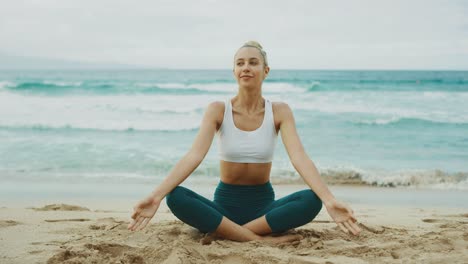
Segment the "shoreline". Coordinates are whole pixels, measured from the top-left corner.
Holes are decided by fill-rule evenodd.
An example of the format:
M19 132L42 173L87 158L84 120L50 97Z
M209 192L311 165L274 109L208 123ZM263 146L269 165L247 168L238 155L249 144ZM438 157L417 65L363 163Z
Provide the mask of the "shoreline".
M0 185L0 206L15 207L19 208L64 202L85 204L90 207L94 204L87 201L116 201L120 204L126 204L128 208L132 208L134 203L143 198L151 192L157 184L133 184L111 183L106 184L84 183L38 183L20 184L16 182L5 182ZM330 189L337 199L341 200L351 205L391 206L405 206L412 205L420 207L461 208L468 209L468 191L406 187L384 187L360 185L341 185L329 185ZM180 185L190 189L211 200L218 182L212 181L208 182L186 181ZM272 181L276 199L280 198L297 191L309 188L305 183L299 184L279 184ZM104 202L103 206L112 203Z

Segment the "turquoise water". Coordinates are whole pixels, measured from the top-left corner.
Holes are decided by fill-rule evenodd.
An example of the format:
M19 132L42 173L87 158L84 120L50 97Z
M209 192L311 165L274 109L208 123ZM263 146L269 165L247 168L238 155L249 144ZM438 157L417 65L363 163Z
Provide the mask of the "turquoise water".
M189 148L196 134L205 108L209 102L235 96L237 87L230 70L138 70L116 71L68 71L0 71L0 182L101 182L144 183L163 178L177 161ZM367 184L412 186L468 190L468 72L418 71L314 71L272 70L263 87L263 96L272 100L288 102L294 112L299 134L309 155L321 170L337 177L357 173ZM286 178L297 177L279 137L271 177ZM191 177L199 179L215 179L219 174L216 141L208 155Z

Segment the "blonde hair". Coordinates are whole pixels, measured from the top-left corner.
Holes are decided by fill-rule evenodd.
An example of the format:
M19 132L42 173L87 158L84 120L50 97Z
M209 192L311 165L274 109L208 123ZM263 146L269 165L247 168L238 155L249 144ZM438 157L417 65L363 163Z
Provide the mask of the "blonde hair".
M263 58L265 67L268 66L267 54L266 53L263 49L263 48L258 42L254 41L249 41L244 44L244 45L240 47L236 53L241 49L245 47L252 47L258 49Z

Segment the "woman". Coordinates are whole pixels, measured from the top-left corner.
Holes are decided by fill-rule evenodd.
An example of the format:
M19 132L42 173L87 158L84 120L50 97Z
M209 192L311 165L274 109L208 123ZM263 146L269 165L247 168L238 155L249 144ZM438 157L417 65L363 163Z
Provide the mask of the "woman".
M132 215L133 222L129 224L128 230L142 230L154 215L164 197L169 207L177 218L203 232L227 239L238 241L260 240L270 242L282 242L300 239L297 235L267 236L273 233L280 233L292 228L299 227L312 221L322 208L322 201L330 216L344 232L357 235L360 231L352 210L346 205L336 200L322 180L314 164L307 155L298 136L292 111L286 103L272 102L262 97L262 84L269 72L269 68L266 54L261 45L251 40L244 45L235 53L233 73L239 85L237 96L225 102L214 102L209 105L205 113L198 133L190 150L175 166L166 178L148 197L137 204ZM272 187L269 180L273 154L277 135L279 131L291 161L295 168L310 188L290 195L275 201ZM220 169L220 182L216 189L213 202L186 188L179 186L201 163L209 149L215 134L219 135Z

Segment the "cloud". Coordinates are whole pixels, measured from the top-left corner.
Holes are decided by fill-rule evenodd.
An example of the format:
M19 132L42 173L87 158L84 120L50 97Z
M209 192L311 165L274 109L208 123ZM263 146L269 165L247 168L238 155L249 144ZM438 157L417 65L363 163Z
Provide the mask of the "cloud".
M182 68L230 68L234 51L244 42L251 39L260 41L269 54L272 67L279 68L393 68L468 68L468 60L459 61L468 56L466 4L462 1L288 1L249 1L245 0L229 1L132 1L55 1L49 0L31 1L3 1L0 16L0 50L13 54L77 60L92 62L115 62L159 67Z

